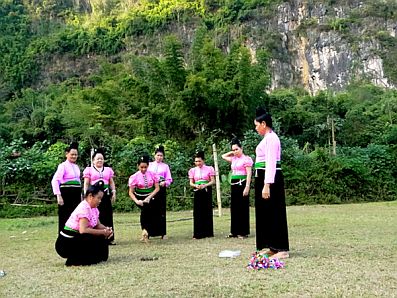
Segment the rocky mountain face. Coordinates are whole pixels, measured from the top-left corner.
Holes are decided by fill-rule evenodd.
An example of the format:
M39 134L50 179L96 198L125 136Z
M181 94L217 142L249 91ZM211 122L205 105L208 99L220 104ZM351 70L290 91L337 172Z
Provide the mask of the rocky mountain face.
M227 33L215 33L214 42L226 51L230 49L231 41L243 39L245 44L250 50L254 60L257 49L267 48L271 54L271 63L272 83L270 89L286 87L301 86L313 95L324 89L336 91L342 90L352 82L359 80L366 80L378 86L394 89L397 85L397 4L397 0L290 0L286 1L275 1L271 8L254 9L245 18L230 26ZM131 53L139 55L160 54L163 36L171 33L179 36L188 51L195 36L195 32L201 21L199 17L193 17L183 23L177 22L169 24L167 32L156 32L151 36L129 37L124 40L126 50L120 56ZM105 7L112 1L100 0L73 0L75 8L85 13L90 13L96 10L106 11L112 9ZM43 74L50 76L54 74L54 63L44 63ZM85 73L85 64L77 61L70 71ZM66 72L69 58L59 68ZM132 0L123 2L125 6L131 5ZM82 57L84 61L88 58Z
M276 39L275 53L271 63L273 78L271 89L301 85L313 95L322 90L329 89L337 91L343 89L352 81L358 79L367 79L376 85L388 88L393 88L397 85L390 80L385 73L384 64L387 51L380 42L376 35L387 36L395 40L397 32L397 21L395 17L391 18L378 16L371 9L376 9L376 3L372 7L370 1L322 1L292 0L278 5L275 13L266 19L257 19L246 25L251 28L250 37L246 42L254 56L256 49L266 43L269 33L263 34L264 30L270 33L271 38ZM386 61L395 65L396 61ZM383 1L374 1L379 4Z

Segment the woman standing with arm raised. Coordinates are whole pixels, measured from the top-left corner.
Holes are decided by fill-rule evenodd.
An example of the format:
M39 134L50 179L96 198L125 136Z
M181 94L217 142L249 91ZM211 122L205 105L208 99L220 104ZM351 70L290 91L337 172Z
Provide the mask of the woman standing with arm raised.
M201 151L196 154L195 159L195 163L196 167L190 169L188 173L190 185L194 190L194 207L193 211L194 223L193 239L199 239L214 236L213 229L213 220L212 197L212 185L215 184L215 172L213 167L205 165L204 152Z
M232 174L231 179L231 204L230 208L231 216L231 228L229 238L237 237L241 239L245 238L250 234L249 213L249 194L252 172L252 168L253 162L251 157L244 155L240 141L236 138L231 141L231 149L233 150L222 155L223 159L231 163Z
M58 207L58 232L62 231L68 218L77 206L82 200L80 173L80 169L76 163L78 156L78 144L74 142L69 145L65 150L66 160L59 165L55 174L54 175L51 183L54 195L57 197Z
M163 162L165 154L163 146L159 146L155 151L155 161L149 163L148 170L158 175L160 189L156 196L155 200L151 202L154 214L153 220L157 223L154 224L154 229L151 236L161 236L162 239L166 239L166 189L169 187L173 180L172 179L170 169L168 165Z
M98 207L99 211L99 218L102 224L109 227L112 227L113 233L112 237L108 238L109 244L114 245L114 236L113 213L112 205L115 201L116 197L116 190L114 180L114 171L109 167L104 167L104 155L103 151L98 149L94 153L92 157L93 166L87 168L83 171L84 183L84 192L85 194L89 186L94 184L99 181L103 181L104 185L104 194L101 203Z
M256 148L256 157L255 168L256 172L255 181L255 204L256 226L256 245L258 250L268 249L267 254L277 258L285 258L289 257L289 246L287 220L285 198L284 181L283 174L281 170L281 144L279 139L272 129L272 117L262 108L258 108L256 112L256 117L254 121L256 131L264 137Z
M155 195L159 192L159 184L157 175L155 173L148 171L149 161L149 156L141 156L138 161L138 170L135 174L131 175L128 182L129 188L129 196L141 210L141 214L140 219L142 231L142 237L141 241L147 242L152 233L154 229L154 220L152 206L151 202L155 199Z

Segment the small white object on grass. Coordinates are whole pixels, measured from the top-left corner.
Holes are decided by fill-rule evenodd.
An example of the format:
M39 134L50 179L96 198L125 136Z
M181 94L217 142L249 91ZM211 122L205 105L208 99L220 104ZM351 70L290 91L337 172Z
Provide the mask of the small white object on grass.
M236 251L230 250L224 250L219 253L219 257L224 258L234 258L240 256L241 252L240 250L234 250Z

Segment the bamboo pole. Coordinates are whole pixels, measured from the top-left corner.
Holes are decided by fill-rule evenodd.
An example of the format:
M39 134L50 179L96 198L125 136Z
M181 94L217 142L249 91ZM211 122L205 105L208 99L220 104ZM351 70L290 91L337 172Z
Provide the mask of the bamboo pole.
M336 155L336 146L335 133L335 129L334 120L335 119L331 118L331 123L332 127L331 125L332 131L332 153L335 157Z
M218 160L216 146L217 145L213 144L213 149L214 163L215 169L216 187L217 202L218 208L218 212L220 218L222 215L222 208L221 197L220 180L219 173Z

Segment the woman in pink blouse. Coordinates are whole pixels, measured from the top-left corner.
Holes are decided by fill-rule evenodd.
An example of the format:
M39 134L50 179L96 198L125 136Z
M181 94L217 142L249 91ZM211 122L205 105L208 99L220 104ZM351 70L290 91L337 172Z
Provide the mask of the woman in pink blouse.
M190 184L194 192L194 207L193 211L194 223L193 239L199 239L214 236L213 229L213 220L212 197L212 187L215 183L215 172L213 167L205 165L204 158L204 152L201 151L197 153L194 160L196 167L190 169L188 173Z
M54 195L57 197L58 207L58 232L62 230L67 220L73 211L82 200L80 170L76 163L78 156L78 143L73 143L65 149L66 160L59 165L55 173L51 182Z
M230 207L231 217L231 226L229 238L237 237L241 239L245 238L250 234L249 211L249 195L252 172L252 168L253 162L251 157L244 155L240 141L237 139L233 139L231 143L231 151L222 155L222 158L231 163L232 174L231 179L231 203Z
M90 185L86 191L85 198L75 209L67 221L64 227L59 233L55 246L57 253L62 257L67 259L65 265L68 266L75 266L96 264L103 261L107 261L109 252L107 239L111 237L113 233L112 228L102 224L99 219L99 212L97 207L100 203L104 193L103 182L99 181L93 185Z
M281 146L279 138L274 132L272 128L272 118L264 109L258 108L256 112L256 117L254 121L256 131L264 137L256 148L256 156L255 167L256 171L255 186L255 202L256 224L256 242L257 250L269 249L264 252L273 257L280 258L285 258L289 257L289 246L287 220L285 198L284 181L283 174L281 170Z
M166 188L169 187L173 180L172 179L170 169L168 165L163 162L165 153L163 146L159 146L155 151L155 161L149 163L148 170L158 175L160 189L155 198L156 199L151 202L153 210L154 228L152 232L151 236L161 236L162 240L166 238Z
M84 194L89 186L94 184L99 181L104 181L104 195L102 199L101 203L98 208L100 212L100 216L99 218L102 223L107 226L112 227L113 231L113 236L109 240L109 245L114 245L114 236L113 213L112 205L116 199L116 189L113 177L114 177L114 171L109 167L104 167L104 153L100 150L96 150L92 157L93 166L87 168L83 171L84 183Z
M141 214L140 219L142 231L142 237L141 241L147 242L149 238L152 234L152 231L155 230L154 224L156 223L154 217L152 206L153 199L155 201L155 196L159 190L159 180L156 174L152 172L148 171L149 161L149 156L142 156L138 162L138 171L134 174L129 177L128 186L129 184L129 196L141 210Z

